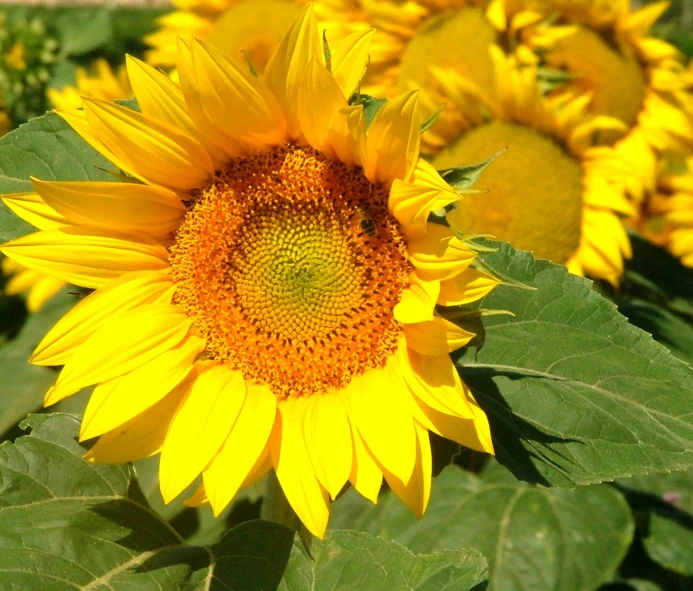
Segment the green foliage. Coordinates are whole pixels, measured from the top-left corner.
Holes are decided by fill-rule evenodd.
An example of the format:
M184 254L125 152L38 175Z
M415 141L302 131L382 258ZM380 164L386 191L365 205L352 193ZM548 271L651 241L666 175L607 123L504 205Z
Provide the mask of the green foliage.
M450 168L438 171L442 178L452 187L461 193L468 192L477 182L480 176L483 172L493 161L504 153L505 148L484 160L478 163Z
M38 312L30 316L17 336L8 342L0 345L0 384L3 384L0 400L0 433L4 433L29 413L41 407L45 391L55 380L57 373L49 368L30 365L27 360L49 327L57 321L76 301L76 297L64 291L52 299ZM1 296L0 303L7 305L13 300ZM10 321L9 317L3 316L2 321Z
M516 251L506 244L499 244L498 252L481 255L482 264L498 277L537 288L533 291L503 284L478 303L479 308L511 311L515 317L500 315L485 318L483 347L469 347L456 358L461 374L490 418L498 460L520 479L545 485L566 486L590 484L653 471L689 469L693 464L693 370L620 315L614 305L593 291L589 281L569 274L563 267L532 258L528 253Z
M364 111L364 116L366 127L369 127L376 113L388 102L386 98L379 98L358 92L350 98L349 105L363 105Z
M589 591L612 577L629 546L634 527L629 508L623 497L612 487L604 485L580 488L575 491L537 488L518 482L504 470L494 464L479 476L465 472L455 466L448 467L434 482L430 504L425 518L418 523L406 508L390 493L374 506L351 492L334 505L332 525L340 527L350 524L376 535L396 540L416 552L434 552L452 548L472 547L480 550L489 561L489 591L502 591L518 589L540 589L544 591Z
M23 125L18 129L0 138L0 195L30 191L34 190L29 179L32 176L45 180L90 180L113 181L114 166L99 154L77 135L63 119L52 112ZM0 241L4 242L33 231L33 228L8 211L4 204L0 204Z
M27 589L49 588L54 591L103 586L111 589L217 591L236 589L247 591L275 589L298 591L313 589L375 591L387 588L423 591L466 591L483 584L486 579L486 560L473 550L446 551L435 555L415 555L396 544L359 532L343 531L330 533L324 541L315 541L308 551L296 534L282 525L261 521L246 522L228 532L212 546L191 546L149 507L130 466L100 466L82 461L83 448L75 441L79 420L67 414L32 415L21 425L32 432L0 447L0 478L4 490L0 503L0 588Z

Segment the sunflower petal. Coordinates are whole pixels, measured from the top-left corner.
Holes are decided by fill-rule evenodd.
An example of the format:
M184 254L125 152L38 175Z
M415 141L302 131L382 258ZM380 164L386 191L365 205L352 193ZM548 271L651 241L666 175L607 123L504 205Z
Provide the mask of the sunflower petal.
M485 273L476 270L469 267L465 272L449 280L444 281L440 283L440 291L437 302L441 306L457 306L466 304L477 301L486 295L501 283L498 280Z
M96 387L85 410L80 431L80 440L89 439L103 434L116 428L152 406L162 399L183 381L191 370L197 357L204 350L205 340L195 336L191 336L176 347L163 353L149 362L122 376L101 384Z
M409 181L419 158L421 118L418 109L418 91L413 91L386 103L376 114L368 130L367 143L367 159L364 165L364 173L371 182L382 182L391 184L395 179Z
M241 488L267 448L267 444L276 418L276 399L267 385L259 386L249 384L246 398L228 437L218 453L203 473L203 481L215 515L219 515Z
M467 269L477 256L476 252L471 249L463 242L451 234L449 229L441 225L429 224L428 233L425 237L413 240L408 243L408 248L410 255L410 260L416 269L418 275L422 280L433 281L443 281L451 279Z
M105 323L76 350L63 369L55 385L50 388L46 395L44 405L51 405L87 386L115 378L145 364L164 352L176 347L185 337L191 325L191 321L180 309L168 304L146 304L127 312Z
M408 346L415 351L424 355L445 355L466 345L475 335L467 331L447 320L436 316L433 320L414 324L405 324L403 329Z
M80 227L67 227L62 229L44 231L31 234L5 244L0 249L4 254L25 266L34 270L53 275L73 284L90 288L98 288L128 272L143 270L161 270L168 266L168 251L155 240L143 234L123 234L101 230L96 236L93 229Z
M374 503L377 503L379 492L382 486L383 474L381 469L373 458L356 427L352 423L353 459L352 467L349 480L356 490L364 497Z
M344 97L349 98L355 91L365 72L369 57L370 46L375 30L370 30L363 32L356 32L334 43L330 43L332 62L332 74Z
M2 199L9 209L19 217L40 230L48 230L59 229L70 224L61 214L56 211L41 198L38 193L32 192L26 192L3 196Z
M50 182L32 179L34 186L46 203L72 224L104 228L121 232L138 232L151 235L156 238L165 238L178 227L186 211L185 207L176 194L162 187L116 182Z
M305 68L313 57L321 59L321 45L316 18L312 6L308 5L289 30L270 60L264 74L264 81L282 106L287 122L287 130L290 138L298 138L300 134L300 124L297 113L297 102Z
M365 159L366 131L364 114L362 105L340 108L332 114L327 135L327 148L334 153L339 160L348 166L361 166Z
M329 504L328 493L318 480L306 449L303 434L305 400L300 398L295 400L289 399L282 402L279 406L279 414L270 439L270 451L276 475L290 505L310 532L322 539L325 533L329 516Z
M168 275L155 271L141 271L124 275L88 296L73 308L49 331L36 348L30 360L31 363L39 365L64 365L78 347L106 322L127 311L145 304L157 303L161 304L170 303L173 293L173 283Z

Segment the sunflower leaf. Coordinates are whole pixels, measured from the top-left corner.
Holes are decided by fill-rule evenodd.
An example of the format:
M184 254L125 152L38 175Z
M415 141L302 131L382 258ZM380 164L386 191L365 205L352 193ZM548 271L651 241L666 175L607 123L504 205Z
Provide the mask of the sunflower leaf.
M611 579L627 551L634 533L634 525L630 509L622 495L612 487L605 485L586 487L575 490L537 488L519 482L495 462L479 475L468 473L455 466L448 467L434 480L431 498L426 514L420 522L390 493L384 494L375 506L350 490L333 507L332 526L341 527L351 524L370 533L398 541L414 552L435 552L472 546L482 552L489 562L490 591L529 589L572 591L588 591Z
M113 166L93 149L72 130L69 125L53 112L33 119L0 139L0 195L32 191L30 175L45 180L80 181L113 181L112 176L106 171L113 170ZM5 242L33 231L32 226L22 221L9 211L4 204L0 203L0 241Z
M504 148L483 161L475 164L460 166L439 170L438 172L443 179L453 188L459 192L464 192L470 190L477 182L480 176L483 172L495 159L503 154L508 148Z
M693 469L685 472L636 477L618 481L619 488L624 492L634 508L647 521L645 537L643 543L645 550L652 560L679 574L689 576L693 575L693 506Z
M358 92L351 97L349 103L351 106L362 105L364 110L364 116L366 127L369 127L376 114L388 101L387 99L374 97Z
M482 348L469 347L455 356L461 375L489 416L498 460L520 479L545 485L568 486L596 483L639 474L693 468L693 370L641 330L629 324L612 303L597 294L587 280L569 274L564 267L534 258L529 254L502 243L497 252L482 254L483 264L502 280L506 278L537 288L535 292L503 284L477 303L477 307L510 310L516 316L492 316L484 319L485 337Z
M31 416L20 425L31 433L0 445L0 480L3 490L0 512L0 589L46 589L68 591L78 588L136 589L140 591L206 591L282 589L286 591L339 590L379 591L385 588L396 589L466 591L486 582L486 560L475 550L455 550L432 555L415 555L401 546L356 531L331 532L324 541L313 541L309 553L295 532L279 524L263 521L251 521L240 524L210 546L191 546L149 506L130 465L107 466L88 463L81 458L84 449L77 441L78 417L62 413Z

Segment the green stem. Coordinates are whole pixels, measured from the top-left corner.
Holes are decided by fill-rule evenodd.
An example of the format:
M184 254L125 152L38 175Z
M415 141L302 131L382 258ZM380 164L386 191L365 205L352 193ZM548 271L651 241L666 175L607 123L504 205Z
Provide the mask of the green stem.
M265 492L261 510L261 518L268 521L276 522L296 531L299 535L309 550L312 539L312 535L307 529L288 502L274 470L270 470L266 478Z

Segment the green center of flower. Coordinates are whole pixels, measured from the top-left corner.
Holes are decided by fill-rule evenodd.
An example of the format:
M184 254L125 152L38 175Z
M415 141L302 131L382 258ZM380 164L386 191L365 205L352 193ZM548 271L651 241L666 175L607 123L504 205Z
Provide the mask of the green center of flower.
M176 287L174 301L189 313L199 334L207 340L206 355L243 372L247 380L260 384L269 383L275 393L286 396L315 394L343 387L356 375L383 365L396 348L401 329L392 312L407 284L411 268L398 224L387 210L389 190L369 182L359 170L328 159L311 148L288 145L235 161L216 176L211 184L191 195L190 208L170 250L172 274Z
M593 30L579 29L576 33L560 41L554 50L547 53L546 60L549 64L562 69L575 76L575 83L580 91L592 92L591 110L596 114L614 117L631 126L635 123L644 101L646 85L645 77L640 64L635 55L622 48L608 43L606 39Z
M477 184L478 188L488 188L488 194L473 194L463 199L455 211L449 214L449 219L454 228L468 234L489 234L510 242L517 248L533 251L536 256L564 264L576 251L580 242L583 201L582 196L582 165L550 137L533 128L500 121L496 121L471 130L437 155L433 163L438 170L480 160L507 146L508 150L493 162Z
M430 65L452 67L461 75L474 82L483 90L489 92L493 87L493 66L490 55L489 48L497 42L497 32L486 18L482 10L476 7L469 6L456 10L450 10L435 15L425 21L408 44L401 61L401 68L398 82L401 90L408 90L411 83L422 88L430 88L433 83L433 79L430 73Z

